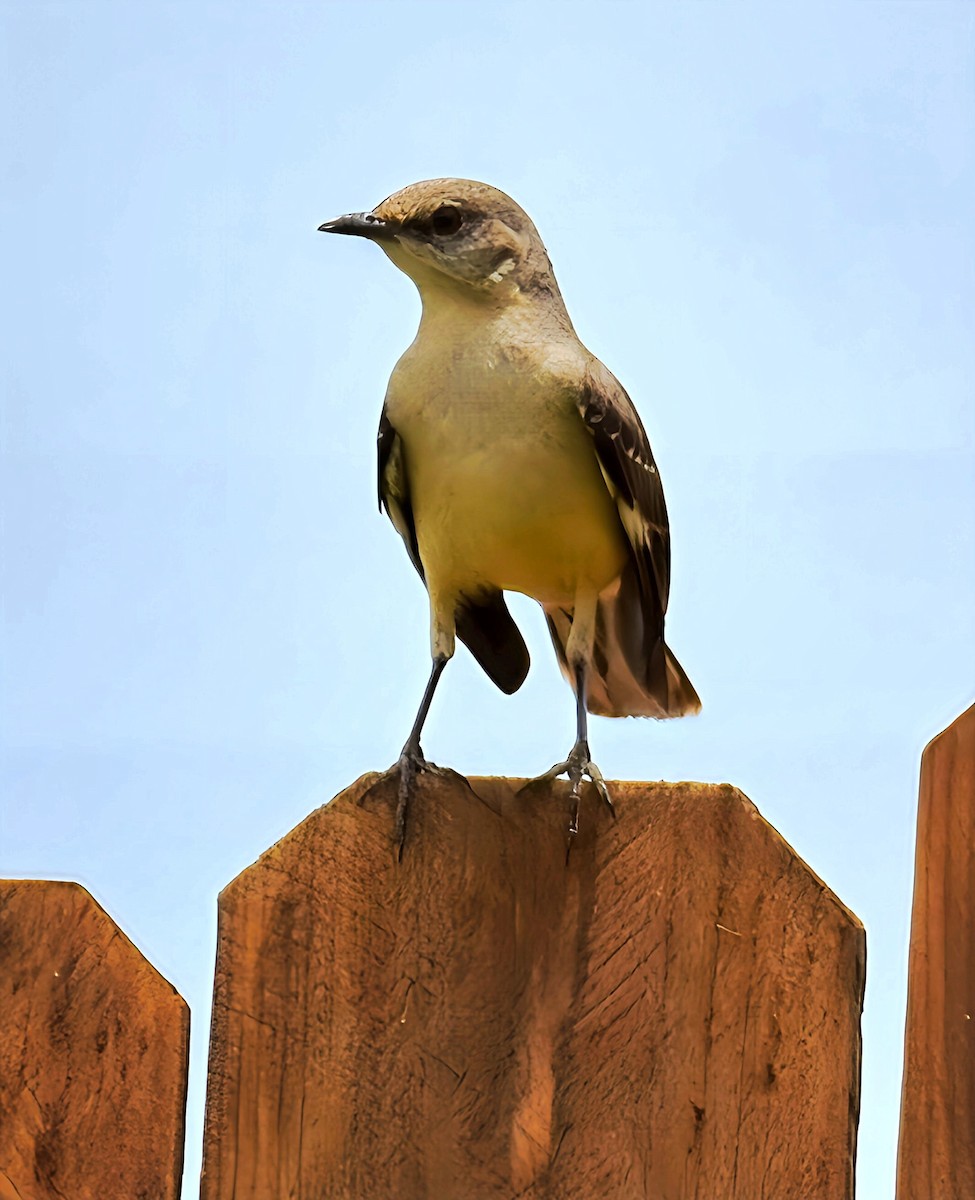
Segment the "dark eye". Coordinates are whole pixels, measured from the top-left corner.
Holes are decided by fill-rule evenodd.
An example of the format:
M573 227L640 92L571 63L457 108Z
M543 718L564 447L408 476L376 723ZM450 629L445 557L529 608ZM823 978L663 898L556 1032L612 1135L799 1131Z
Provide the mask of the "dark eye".
M430 219L430 227L433 233L440 236L447 236L457 233L464 223L464 215L456 206L448 205L443 205L434 212Z

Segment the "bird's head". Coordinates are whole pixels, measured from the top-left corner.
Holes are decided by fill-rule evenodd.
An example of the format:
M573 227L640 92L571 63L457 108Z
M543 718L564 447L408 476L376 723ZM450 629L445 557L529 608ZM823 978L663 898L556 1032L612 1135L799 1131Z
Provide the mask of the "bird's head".
M541 293L558 295L548 256L533 223L521 207L501 191L483 183L460 179L437 179L413 184L393 194L370 212L348 214L319 226L321 231L362 236L376 242L402 271L412 278L423 296L444 290L470 299L504 301L514 296Z

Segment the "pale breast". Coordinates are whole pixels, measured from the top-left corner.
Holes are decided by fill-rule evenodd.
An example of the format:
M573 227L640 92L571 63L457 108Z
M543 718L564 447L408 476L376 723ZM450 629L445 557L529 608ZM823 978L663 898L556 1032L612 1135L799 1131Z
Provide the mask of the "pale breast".
M618 576L626 560L627 546L615 504L600 472L592 440L584 427L570 390L555 383L550 372L525 370L523 357L516 363L458 353L435 364L409 363L393 377L387 402L389 416L402 441L420 553L431 590L464 590L481 583L530 595L543 602L571 604L579 587L604 588Z

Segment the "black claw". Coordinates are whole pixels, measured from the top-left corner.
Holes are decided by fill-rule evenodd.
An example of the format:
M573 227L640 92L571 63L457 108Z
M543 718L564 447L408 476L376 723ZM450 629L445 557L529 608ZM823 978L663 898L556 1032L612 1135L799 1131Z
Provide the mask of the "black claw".
M397 763L392 769L399 772L398 800L395 820L394 833L398 861L402 861L405 843L409 806L416 778L420 771L429 769L431 765L424 758L418 742L414 744L408 742L401 753Z
M578 834L579 828L579 820L580 800L578 795L574 793L569 825L568 830L569 837L573 838Z
M614 820L617 820L617 812L613 801L606 784L600 773L592 780L601 799L609 809Z
M412 786L415 775L407 763L402 757L398 763L400 774L394 836L397 849L397 861L402 861L405 843L407 814Z
M535 784L552 780L563 774L567 775L572 786L571 796L573 804L569 827L569 846L578 832L581 789L583 780L589 778L601 799L607 806L615 819L616 811L602 774L591 758L587 741L579 739L573 747L565 761L555 764L548 772L524 785L523 789Z

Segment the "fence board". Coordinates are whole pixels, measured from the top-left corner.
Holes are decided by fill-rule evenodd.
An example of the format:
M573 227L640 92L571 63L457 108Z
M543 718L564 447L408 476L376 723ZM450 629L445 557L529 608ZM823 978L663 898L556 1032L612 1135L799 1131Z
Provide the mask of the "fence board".
M182 1166L189 1018L186 1004L80 885L66 882L0 880L0 1200L177 1200Z
M565 787L518 795L511 781L422 777L404 862L398 865L391 851L393 784L368 775L308 819L223 890L220 904L202 1200L281 1200L294 1196L413 1200L661 1200L803 1196L839 1200L851 1198L859 1088L859 1030L865 955L862 926L732 786L614 783L619 819L585 803L580 836L565 863Z
M922 757L918 814L914 897L909 962L908 1002L897 1180L897 1200L942 1200L975 1196L975 704L928 745Z

